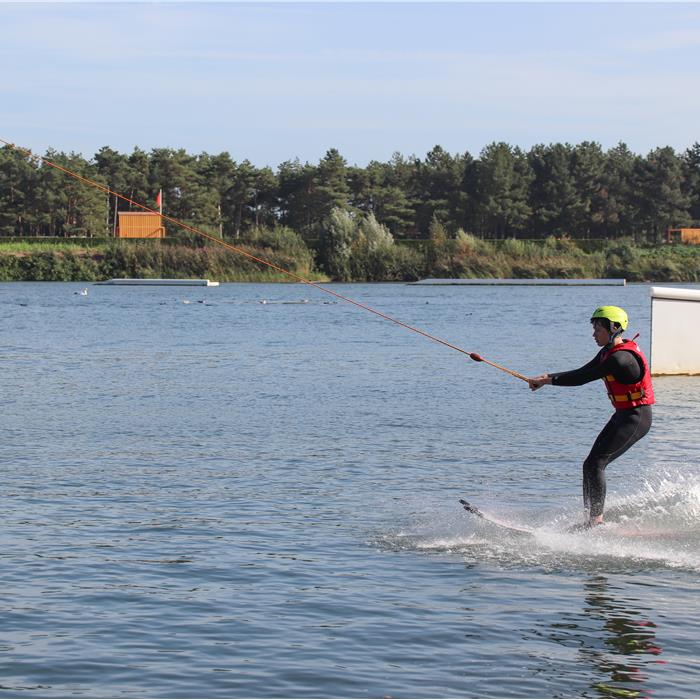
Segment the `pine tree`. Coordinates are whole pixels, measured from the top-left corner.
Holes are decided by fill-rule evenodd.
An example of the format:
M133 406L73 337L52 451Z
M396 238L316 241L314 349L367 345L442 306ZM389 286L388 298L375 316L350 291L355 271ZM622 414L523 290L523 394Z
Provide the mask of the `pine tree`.
M694 221L694 225L700 225L700 143L696 142L692 146L685 151L682 157L682 161L684 178L684 192L688 199L688 210L690 215Z
M625 236L634 236L639 222L638 200L635 190L635 174L638 169L639 157L631 152L625 143L620 143L606 152L600 196L603 215L603 235L607 238L619 238Z
M578 202L578 195L572 169L572 147L568 144L535 145L528 153L528 159L533 175L530 197L533 231L537 237L558 236L571 233L575 222L575 212Z
M518 148L513 148L505 143L493 143L482 150L477 171L477 191L482 231L497 238L501 238L516 234L524 229L531 213L529 202L529 190L532 179L532 173L525 154Z
M604 204L602 193L605 164L605 157L601 147L598 143L590 142L582 142L573 148L571 156L571 172L577 195L572 207L572 227L571 234L576 237L583 237L587 238L600 235L605 217Z
M31 158L8 146L0 149L0 236L14 236L31 235L34 224L33 210L35 203L31 200L35 188L36 172L36 166Z
M660 243L668 228L679 227L689 224L691 220L689 212L690 200L684 190L684 183L682 163L672 147L656 148L649 153L645 160L641 161L637 172L640 216L642 228L649 243Z
M292 161L286 161L279 166L277 176L279 184L279 212L281 223L288 226L306 237L314 236L314 225L318 219L315 208L316 168L308 163L302 164L296 159Z
M350 192L347 180L348 176L347 163L335 148L328 150L316 169L314 181L315 218L319 221L327 218L335 208L347 209Z
M461 188L464 170L464 157L451 155L440 146L435 146L426 156L425 161L416 160L415 178L416 220L419 230L428 233L434 216L454 230L459 225L464 205Z

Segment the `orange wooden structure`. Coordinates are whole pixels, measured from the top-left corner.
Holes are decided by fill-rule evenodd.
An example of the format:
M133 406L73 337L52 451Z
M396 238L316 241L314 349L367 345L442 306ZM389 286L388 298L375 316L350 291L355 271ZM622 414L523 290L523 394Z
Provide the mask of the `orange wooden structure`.
M117 237L122 238L165 238L165 231L161 215L156 213L142 212L118 212L118 218Z
M668 229L667 234L667 243L673 243L700 244L700 228L679 228L677 229Z

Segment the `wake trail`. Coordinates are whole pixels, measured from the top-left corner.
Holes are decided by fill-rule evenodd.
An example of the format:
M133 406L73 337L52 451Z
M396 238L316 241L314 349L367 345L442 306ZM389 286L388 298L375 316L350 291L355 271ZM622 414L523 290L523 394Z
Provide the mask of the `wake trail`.
M375 543L385 548L440 554L456 554L475 561L497 561L504 565L525 564L550 567L609 569L670 568L700 571L700 475L689 475L679 469L667 469L645 478L637 491L626 496L610 498L606 509L606 525L588 530L566 531L573 525L583 520L579 505L547 515L516 512L480 501L478 507L491 521L463 510L456 497L450 510L418 514L401 528L379 535Z

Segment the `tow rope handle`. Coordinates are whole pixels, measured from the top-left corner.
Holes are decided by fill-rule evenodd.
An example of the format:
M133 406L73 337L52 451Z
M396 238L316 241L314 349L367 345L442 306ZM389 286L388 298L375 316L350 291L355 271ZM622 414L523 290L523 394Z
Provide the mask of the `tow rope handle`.
M529 383L529 379L522 374L498 364L491 361L483 357L477 353L469 352L469 357L473 360L477 362L484 362L496 368L528 383Z

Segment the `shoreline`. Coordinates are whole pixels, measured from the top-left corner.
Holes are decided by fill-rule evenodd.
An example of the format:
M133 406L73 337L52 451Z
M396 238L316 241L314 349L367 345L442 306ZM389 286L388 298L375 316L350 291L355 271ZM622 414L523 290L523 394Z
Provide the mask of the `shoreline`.
M505 280L561 280L570 285L575 280L624 280L628 283L700 283L700 246L685 245L637 246L628 241L610 241L603 250L586 251L570 240L554 239L538 242L509 239L499 242L471 238L466 246L451 238L438 246L433 240L421 241L425 250L413 250L410 257L395 254L414 244L397 241L385 250L376 251L372 266L352 266L354 256L350 256L350 265L342 276L329 273L316 251L298 239L293 246L275 248L255 242L236 242L241 248L277 267L316 283L341 282L399 282L428 284L425 280L434 279L436 284L477 284L477 280L491 280L502 285ZM126 241L92 242L88 239L55 242L0 242L0 281L103 282L112 278L206 278L220 282L292 283L300 281L218 246L197 246L174 240L163 246L153 241Z

